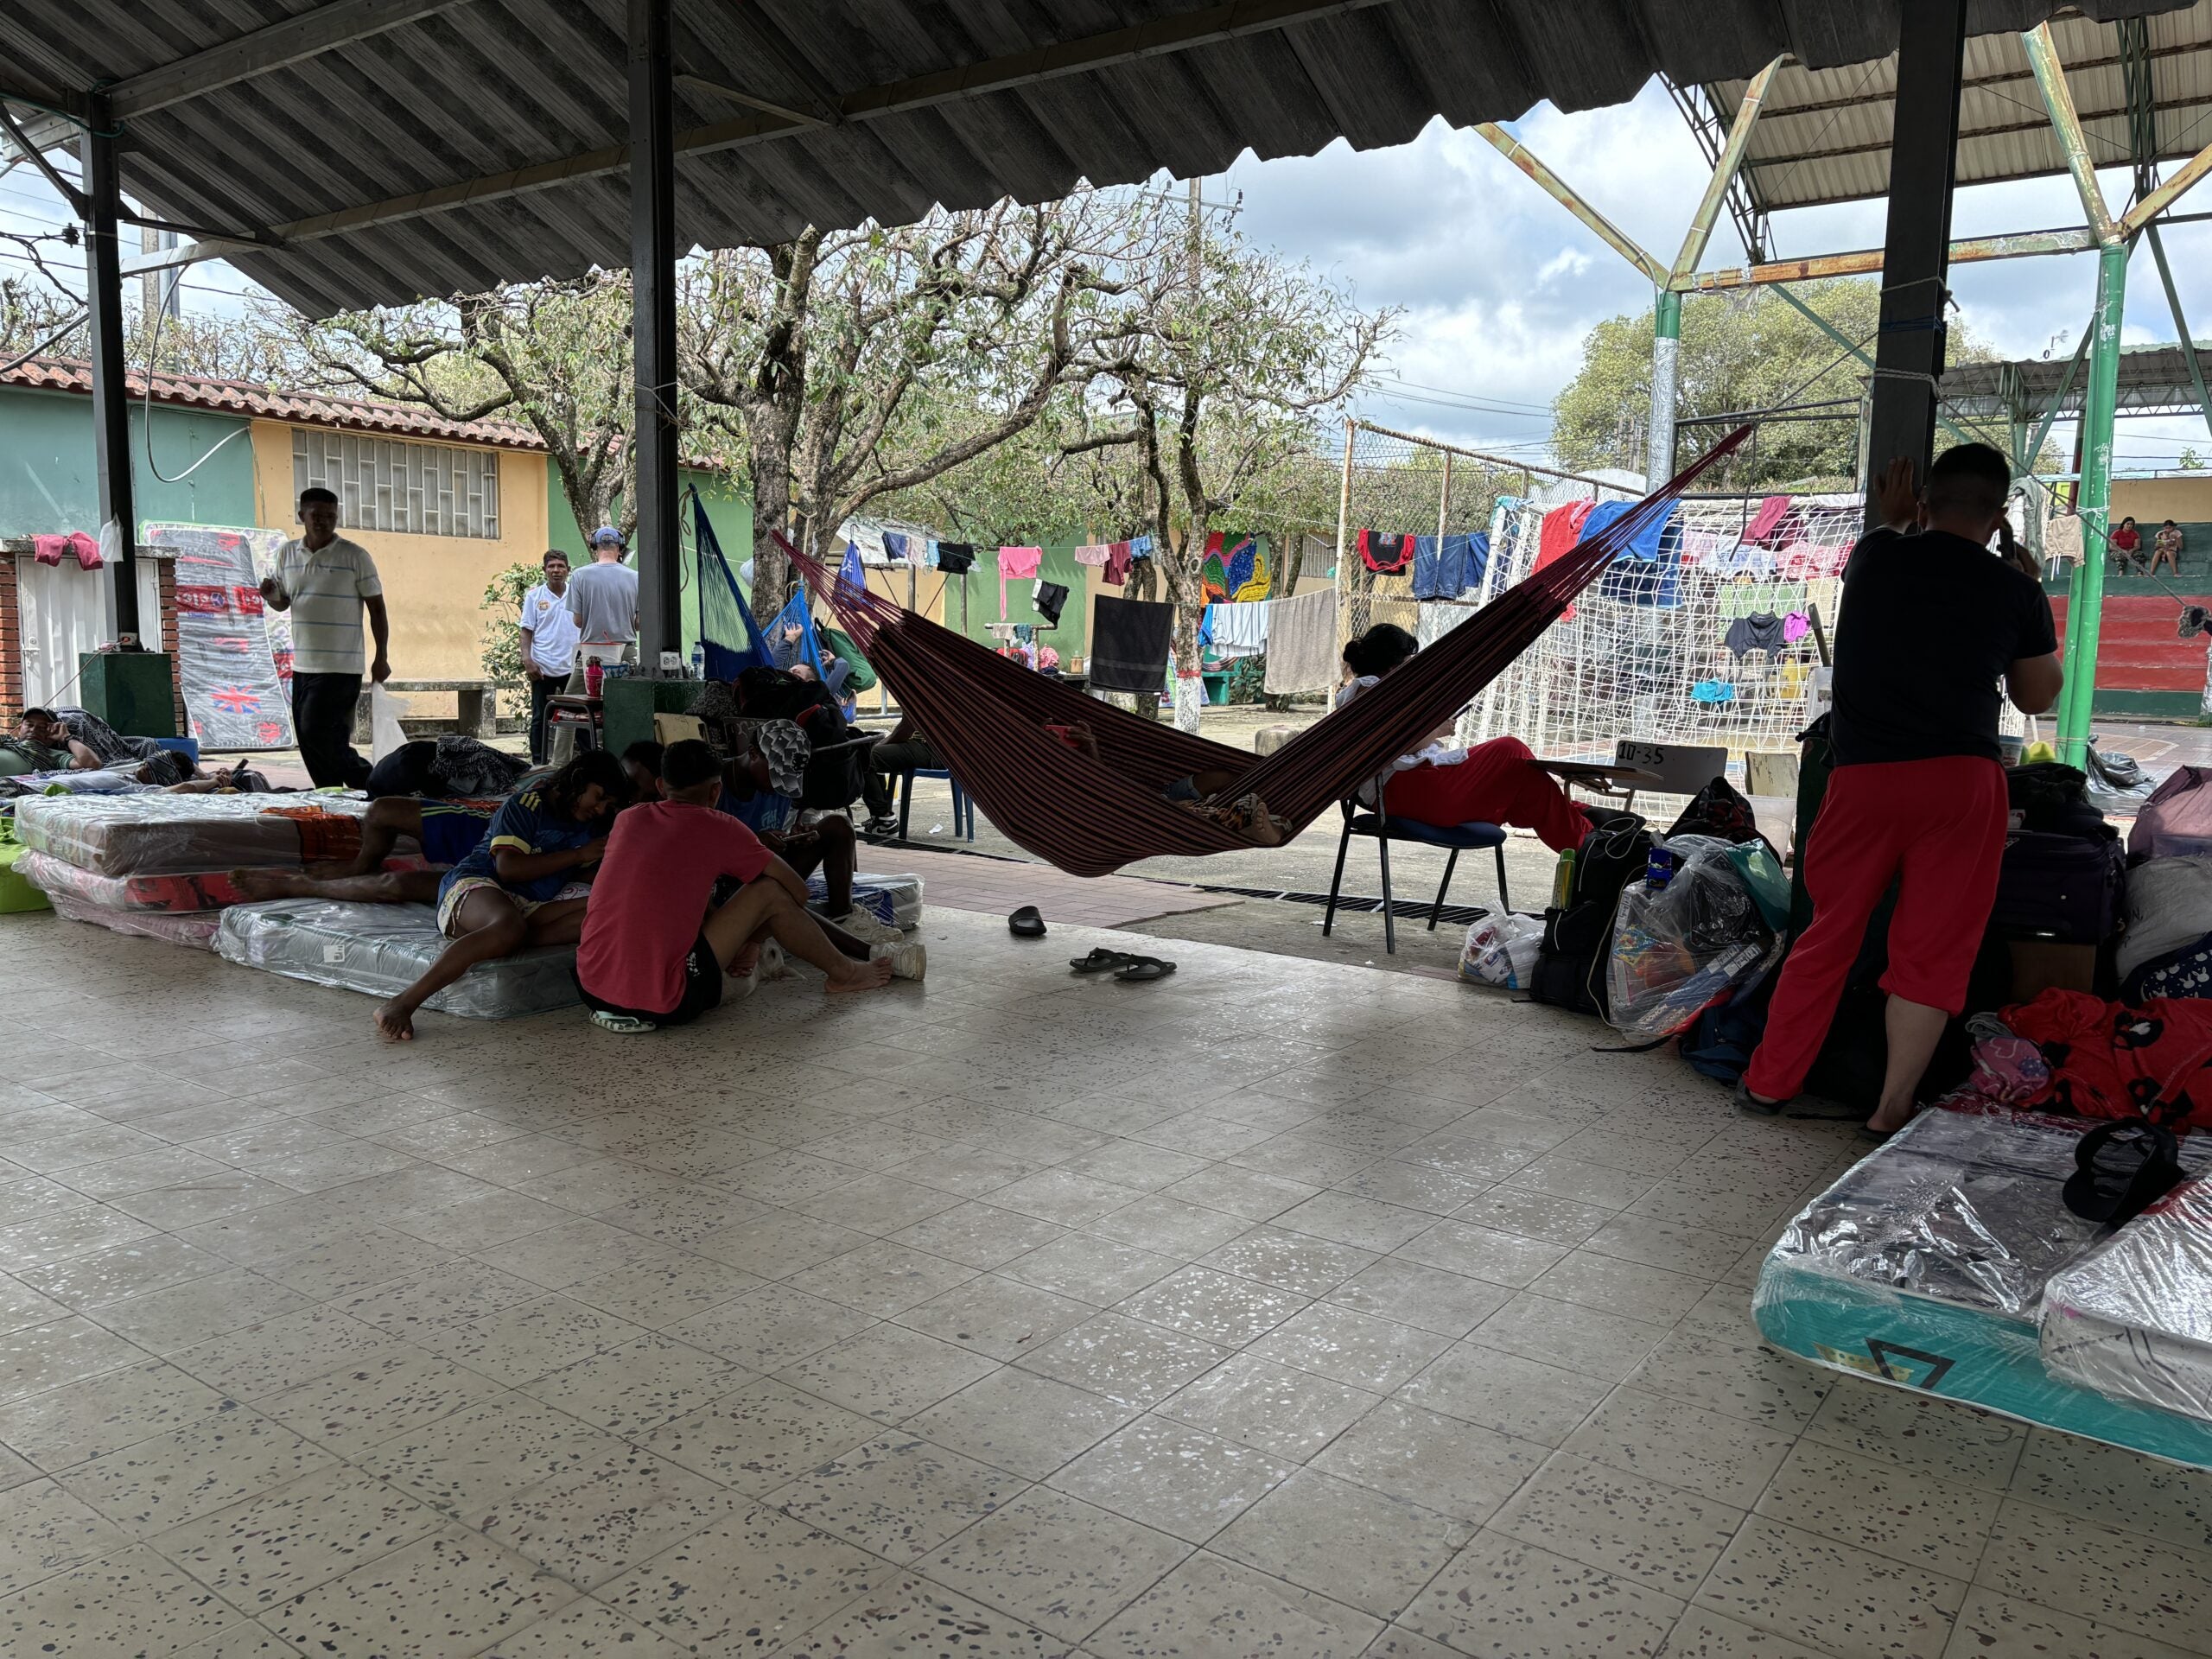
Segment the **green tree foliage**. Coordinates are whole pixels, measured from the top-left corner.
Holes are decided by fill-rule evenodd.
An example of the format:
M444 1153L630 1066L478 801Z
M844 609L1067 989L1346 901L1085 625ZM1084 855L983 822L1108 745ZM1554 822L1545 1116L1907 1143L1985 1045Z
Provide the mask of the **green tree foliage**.
M522 600L545 575L539 563L518 562L499 572L486 588L481 603L490 615L483 633L480 658L486 677L500 686L521 686L526 679L521 656L519 616Z
M1688 296L1684 301L1678 365L1678 409L1685 415L1716 414L1839 399L1834 420L1760 426L1756 457L1740 451L1721 487L1751 488L1786 484L1849 486L1856 472L1857 411L1867 371L1845 347L1781 296L1754 287L1724 294ZM1582 367L1554 402L1554 448L1562 465L1576 469L1605 466L1645 472L1654 317L1649 308L1601 321L1584 341ZM1872 279L1838 278L1792 285L1798 297L1842 334L1872 353L1878 320L1879 287ZM1946 353L1952 364L1992 361L1994 354L1953 316ZM1679 453L1685 461L1722 432L1716 427L1684 431ZM2009 439L2001 422L1967 427L2009 454Z

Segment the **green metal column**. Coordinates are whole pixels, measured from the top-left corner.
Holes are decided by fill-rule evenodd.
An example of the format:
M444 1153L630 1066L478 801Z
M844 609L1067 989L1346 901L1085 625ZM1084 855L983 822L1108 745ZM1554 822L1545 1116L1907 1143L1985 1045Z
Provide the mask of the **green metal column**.
M2107 539L2121 330L2129 246L2123 239L2100 247L2096 300L2082 422L2082 464L2077 500L2082 524L2084 556L2076 567L2070 589L2063 657L2065 683L2059 706L2058 747L2061 760L2077 766L2082 765L2092 721L2105 569L2108 553Z
M1678 403L1678 363L1682 295L1669 289L1660 289L1656 296L1651 399L1646 470L1649 488L1655 488L1675 474L1675 424Z

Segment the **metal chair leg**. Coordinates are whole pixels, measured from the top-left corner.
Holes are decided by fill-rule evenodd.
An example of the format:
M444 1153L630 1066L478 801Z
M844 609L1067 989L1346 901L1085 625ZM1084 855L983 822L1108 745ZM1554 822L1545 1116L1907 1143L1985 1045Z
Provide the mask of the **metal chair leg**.
M914 773L910 770L900 774L899 811L899 838L902 842L907 840L911 812L911 804L914 782Z
M1327 938L1332 934L1351 831L1348 821L1342 833L1324 920L1323 937Z
M1436 931L1446 897L1455 869L1459 849L1453 848L1450 852L1446 870L1439 887L1427 930L1432 932Z
M1386 938L1386 954L1395 954L1395 911L1389 850L1389 837L1384 835L1377 837Z
M1503 844L1502 842L1493 849L1496 860L1501 910L1501 914L1511 914L1511 909L1507 886L1506 861Z

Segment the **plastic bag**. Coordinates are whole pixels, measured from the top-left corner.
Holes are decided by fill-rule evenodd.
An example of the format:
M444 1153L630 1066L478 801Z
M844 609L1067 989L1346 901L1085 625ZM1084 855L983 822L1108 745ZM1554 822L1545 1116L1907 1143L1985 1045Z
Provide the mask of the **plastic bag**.
M2138 810L2127 841L2131 855L2155 858L2212 853L2212 773L2196 766L2177 767L2152 793Z
M391 692L382 683L373 685L372 695L372 760L378 762L408 741L400 721L410 709L408 701Z
M1507 912L1484 917L1469 927L1463 944L1459 969L1460 979L1516 989L1524 987L1535 965L1544 929L1542 918Z
M1610 1023L1636 1041L1658 1040L1685 1028L1704 1007L1770 963L1780 947L1731 855L1732 844L1709 836L1669 836L1662 844L1675 856L1675 872L1664 887L1632 880L1624 891L1615 913L1609 962Z

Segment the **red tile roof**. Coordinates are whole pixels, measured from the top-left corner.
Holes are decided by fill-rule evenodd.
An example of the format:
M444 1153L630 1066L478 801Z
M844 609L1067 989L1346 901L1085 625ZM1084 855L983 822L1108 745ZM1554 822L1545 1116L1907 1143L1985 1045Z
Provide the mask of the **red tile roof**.
M495 419L455 422L400 404L311 391L297 392L270 390L245 382L162 372L154 375L153 401L243 416L448 442L536 451L544 447L527 425ZM0 372L0 386L91 393L90 365L81 359L34 358ZM127 376L132 397L145 396L145 374L134 369Z

